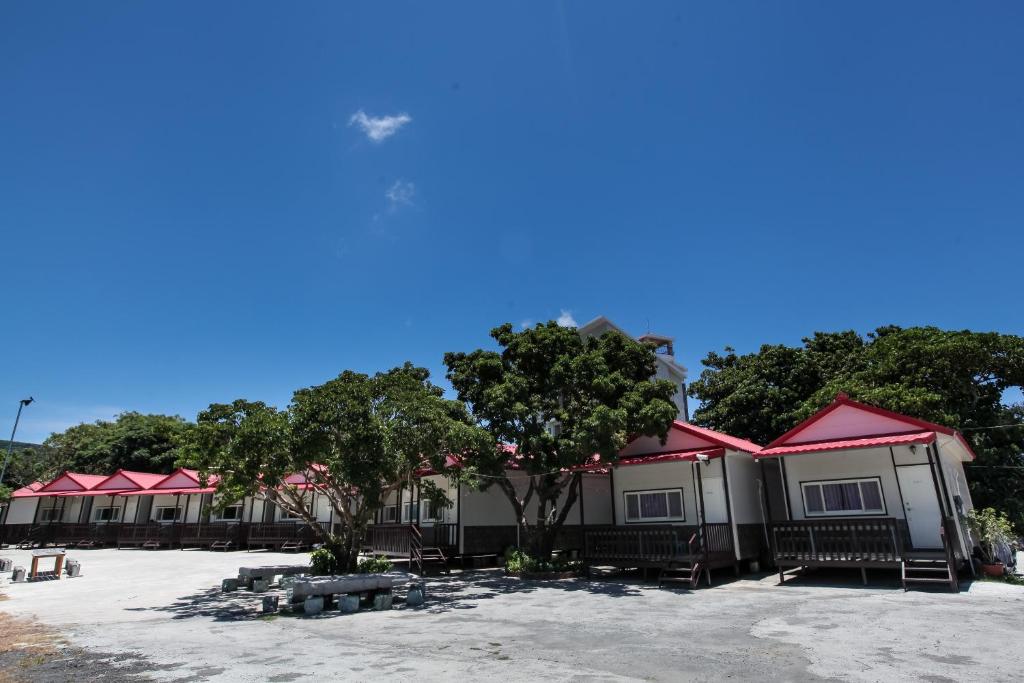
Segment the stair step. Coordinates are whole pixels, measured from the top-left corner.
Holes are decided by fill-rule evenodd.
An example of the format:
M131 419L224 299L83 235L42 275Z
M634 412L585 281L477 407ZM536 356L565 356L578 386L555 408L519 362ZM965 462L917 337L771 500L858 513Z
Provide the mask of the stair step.
M949 584L951 579L947 578L936 578L914 577L908 577L903 578L906 582L921 583L936 583Z
M904 569L909 572L911 571L920 572L939 572L948 573L948 566L934 567L926 567L908 566Z

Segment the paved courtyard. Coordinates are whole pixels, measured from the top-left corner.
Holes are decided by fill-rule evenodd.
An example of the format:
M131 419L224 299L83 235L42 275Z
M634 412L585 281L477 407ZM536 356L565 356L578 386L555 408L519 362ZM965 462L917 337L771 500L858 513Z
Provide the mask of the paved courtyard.
M1024 588L987 582L976 582L958 595L942 592L902 592L889 574L874 573L876 583L866 589L841 577L797 578L779 588L776 576L731 580L692 592L665 590L634 580L523 582L489 569L428 579L428 603L421 608L304 618L295 616L259 617L260 596L245 592L220 594L220 579L234 575L240 565L304 564L309 556L258 552L215 553L196 551L82 550L70 554L83 563L81 578L4 586L0 611L19 617L33 617L59 632L73 645L100 655L104 667L129 679L141 672L156 680L286 681L319 678L434 680L451 677L511 680L815 680L1021 680L1024 660ZM27 551L0 552L27 567Z

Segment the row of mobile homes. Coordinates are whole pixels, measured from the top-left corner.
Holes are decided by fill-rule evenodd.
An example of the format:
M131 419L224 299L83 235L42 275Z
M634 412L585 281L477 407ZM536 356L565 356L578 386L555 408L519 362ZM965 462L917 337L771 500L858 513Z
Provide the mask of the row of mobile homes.
M963 436L953 429L859 403L840 394L833 403L765 447L725 434L676 420L665 440L637 437L611 462L580 469L583 489L570 508L556 548L593 566L657 569L663 579L695 583L717 569L740 570L766 561L779 569L781 581L792 568L841 567L894 570L905 586L918 582L947 584L956 591L958 570L969 562L974 546L965 522L972 505L963 465L976 457ZM180 469L168 475L119 471L109 476L66 473L48 483L34 483L15 491L3 512L0 539L5 543L160 547L267 548L308 548L318 537L305 521L258 497L224 508L216 505L216 480L203 485L195 471ZM405 558L422 570L425 563L496 556L522 544L512 507L499 487L454 483L443 473L423 469L405 488L391 495L377 514L365 543L367 550ZM310 498L317 525L338 528L331 504L300 474L287 481ZM515 448L510 446L510 479L524 491L527 477L515 469ZM428 491L435 487L445 492L449 505L434 505Z

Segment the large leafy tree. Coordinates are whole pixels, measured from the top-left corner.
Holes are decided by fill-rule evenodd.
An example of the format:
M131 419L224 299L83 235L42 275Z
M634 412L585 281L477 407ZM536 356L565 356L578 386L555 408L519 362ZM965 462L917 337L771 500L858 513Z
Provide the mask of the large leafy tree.
M259 402L238 400L230 404L215 404L199 414L188 458L205 479L217 475L220 505L226 505L251 495L262 498L303 519L334 552L338 570L352 570L367 524L388 495L411 481L416 469L426 465L443 472L448 454L469 452L489 443L486 433L477 428L461 402L444 399L441 389L430 383L428 370L408 365L372 376L348 371L323 384L296 391L290 406L282 411ZM317 523L313 497L327 499L339 524L329 530Z
M64 469L85 473L108 474L118 469L163 473L172 471L181 454L181 446L185 442L191 425L181 417L133 412L124 412L111 421L99 421L79 424L59 433L52 434L44 443L39 455L43 457L42 468L37 474L47 478Z
M562 327L553 321L517 333L509 323L490 331L501 352L479 349L470 353L446 353L445 358L449 380L484 428L491 434L498 447L477 452L467 462L467 471L478 477L483 486L498 486L509 501L529 550L540 559L549 558L558 532L577 497L581 483L580 467L592 461L612 462L633 435L665 437L678 410L671 400L675 387L670 381L654 380L656 359L652 348L613 331L598 338L582 339L575 328ZM531 500L537 504L533 520L527 517Z
M941 330L934 327L901 328L887 325L863 337L855 332L817 333L803 340L802 346L764 345L757 352L740 355L727 348L723 354L711 352L703 361L705 368L699 379L690 385L690 394L702 403L692 416L697 423L763 443L769 442L844 392L859 400L963 430L979 457L967 470L974 504L1007 510L1018 529L1024 529L1024 407L1003 402L1008 389L1024 386L1024 338L1004 334Z

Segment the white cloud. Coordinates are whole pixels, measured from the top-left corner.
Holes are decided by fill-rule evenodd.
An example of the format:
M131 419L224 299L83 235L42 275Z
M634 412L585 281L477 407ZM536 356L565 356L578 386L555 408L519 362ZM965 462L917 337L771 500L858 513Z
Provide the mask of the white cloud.
M564 309L562 309L560 314L556 321L559 326L566 327L579 327L571 312Z
M533 326L533 320L531 319L524 319L520 324L521 329L527 329Z
M401 128L412 121L412 117L405 113L391 116L376 117L368 115L361 109L350 117L348 126L355 125L363 131L371 141L379 143L398 132Z
M386 190L385 195L389 203L390 208L393 210L402 205L412 205L416 190L415 184L409 181L398 179Z

